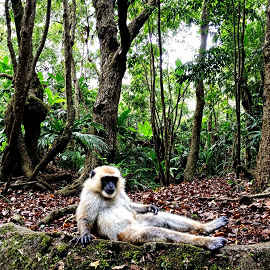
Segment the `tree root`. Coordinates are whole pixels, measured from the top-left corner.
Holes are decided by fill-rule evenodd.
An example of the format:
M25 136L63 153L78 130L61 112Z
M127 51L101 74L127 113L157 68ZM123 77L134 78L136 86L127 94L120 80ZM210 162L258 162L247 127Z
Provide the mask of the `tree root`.
M14 184L10 185L9 186L8 188L15 190L18 190L24 188L24 189L29 187L30 186L35 186L38 190L45 191L49 190L54 191L54 189L49 185L43 181L39 182L38 181L24 182L20 181Z
M62 173L58 174L44 174L37 177L32 181L28 182L20 180L13 184L11 184L12 180L11 177L6 183L2 183L6 185L4 190L7 194L7 189L19 190L19 189L23 188L27 188L30 186L35 186L38 190L47 191L55 192L55 189L47 182L53 182L65 180L69 183L72 179L72 175L69 173ZM68 196L72 194L70 194L65 195Z
M254 173L254 171L249 169L246 167L242 165L238 165L237 167L237 171L238 170L243 172L245 177L246 177L250 180L254 178L255 171Z
M71 182L72 180L72 175L69 173L56 173L52 174L44 174L40 176L44 181L48 182L52 182L66 180L67 182Z
M43 224L48 224L57 219L58 219L67 214L70 214L75 213L76 210L78 205L77 204L73 204L65 207L54 210L51 212L45 217L40 221L37 224L37 226L39 226Z
M55 194L61 196L65 196L65 197L78 194L81 190L81 186L80 179L75 180L72 184L71 184L55 192Z
M210 200L219 201L239 201L241 205L249 202L254 198L261 198L270 196L270 193L268 188L267 190L262 193L255 194L245 195L242 196L237 198L219 197L213 197L215 196L209 197L201 197L198 199L203 200L212 201ZM267 191L269 192L266 192Z

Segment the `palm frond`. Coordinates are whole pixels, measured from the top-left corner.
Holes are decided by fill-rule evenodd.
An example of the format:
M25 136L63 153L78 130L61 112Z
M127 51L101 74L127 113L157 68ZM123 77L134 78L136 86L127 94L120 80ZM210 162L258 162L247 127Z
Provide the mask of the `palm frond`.
M100 152L108 152L108 145L103 141L101 137L94 135L89 134L85 134L78 132L73 132L74 139L76 140L76 139L92 150L94 149Z

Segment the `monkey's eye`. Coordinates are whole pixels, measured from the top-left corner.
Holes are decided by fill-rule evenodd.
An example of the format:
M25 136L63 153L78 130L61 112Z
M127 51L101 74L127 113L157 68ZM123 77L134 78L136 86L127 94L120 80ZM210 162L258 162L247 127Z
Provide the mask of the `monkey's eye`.
M90 178L94 177L95 173L94 169L93 171L92 169L90 173Z

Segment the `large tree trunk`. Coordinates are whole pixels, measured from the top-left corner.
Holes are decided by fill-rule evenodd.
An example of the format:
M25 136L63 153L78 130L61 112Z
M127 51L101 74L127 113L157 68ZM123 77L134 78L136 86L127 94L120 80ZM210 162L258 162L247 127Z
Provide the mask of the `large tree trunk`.
M32 79L29 91L24 110L23 120L23 124L25 129L25 143L28 155L31 161L34 166L38 164L39 160L38 145L38 141L40 136L41 130L41 124L45 119L49 111L49 109L43 101L43 88L35 71Z
M103 138L109 147L109 152L106 157L108 163L113 162L115 154L116 148L117 122L118 107L121 91L122 80L126 69L126 57L131 43L152 12L156 2L155 0L150 0L145 9L127 25L127 15L129 4L126 0L117 0L118 14L118 24L116 23L114 14L113 1L93 0L95 10L98 36L100 44L101 66L99 80L99 91L93 109L93 117L92 122L101 123L105 129L100 131L94 130L93 133ZM89 149L83 171L80 179L83 181L88 175L90 170L100 164L101 162L93 152ZM120 42L119 44L117 35L119 27Z
M266 14L266 20L265 43L264 51L265 71L265 86L263 98L263 117L262 126L261 139L258 156L257 157L257 162L255 174L254 187L254 192L260 192L264 190L269 187L270 181L270 0L268 0Z
M203 79L199 78L196 83L196 107L195 111L192 131L191 140L191 146L188 158L184 176L184 181L191 181L195 180L196 167L198 159L200 142L201 124L203 115L204 103L205 105L204 96L204 88ZM204 54L206 49L208 33L209 24L208 19L208 9L207 11L208 0L204 0L203 7L202 15L201 22L202 20L201 31L201 42L199 54L199 62L204 61Z
M29 20L29 16L35 17L35 10L31 10L32 16L30 13L26 15L28 19L24 19L28 6L32 5L30 9L35 9L35 3L32 1L27 2L24 8L21 0L11 0L14 19L15 23L19 53L22 57L18 57L18 64L11 40L11 21L9 11L8 1L6 1L5 10L6 8L6 18L8 33L8 45L14 70L14 81L15 93L8 105L5 114L5 134L7 134L9 146L5 149L2 161L1 173L1 177L5 179L12 173L15 163L27 178L31 173L34 165L38 164L38 155L37 146L40 133L40 124L45 118L49 108L43 103L43 89L35 72L34 67L44 45L49 26L50 10L50 1L48 1L47 10L47 17L43 35L39 47L34 58L32 48L32 36L33 19ZM21 131L21 124L24 124L25 136ZM16 113L14 106L21 109ZM28 32L29 36L26 41L27 34L24 34L23 31ZM14 122L19 121L15 129ZM19 107L15 105L20 100ZM27 22L26 31L24 29ZM21 53L22 50L26 53Z
M40 171L44 169L55 156L63 151L69 142L72 134L74 121L75 117L75 113L73 103L72 80L72 63L73 59L72 50L72 43L73 45L72 39L70 35L70 25L73 30L75 21L70 22L69 17L70 12L68 5L68 0L63 0L63 15L64 37L64 48L65 70L65 90L67 102L67 118L66 122L65 127L61 135L54 141L49 150L46 154L40 161L33 171L31 175L28 179L28 181L32 181L36 177ZM73 8L73 19L75 18L74 14L75 10ZM75 5L74 0L72 5Z
M11 106L8 107L9 112L13 114L10 117L11 122L8 131L9 131L8 138L8 145L5 149L2 159L1 170L1 177L5 182L13 171L16 162L18 146L18 140L21 133L21 126L23 118L24 107L30 84L31 78L33 74L33 67L31 62L32 56L32 38L36 6L36 1L27 1L24 10L21 20L20 31L18 64L16 60L12 44L9 40L11 39L11 30L8 6L8 0L5 5L8 30L8 42L9 48L12 47L12 52L11 52L15 74L14 79L14 94L12 100Z
M32 40L33 29L35 20L36 0L27 0L23 9L22 0L12 0L12 5L15 21L19 50L18 64L11 40L11 23L9 12L8 0L5 5L8 35L8 45L10 52L14 69L14 94L12 99L7 108L5 115L5 131L8 138L8 146L6 147L2 158L0 176L4 182L7 182L5 190L7 190L9 181L8 180L12 174L15 166L17 163L29 181L33 180L37 175L58 153L63 151L70 139L72 133L74 118L74 113L72 91L71 69L72 51L72 42L70 36L70 28L68 6L67 0L63 0L64 20L64 34L65 70L65 87L67 99L67 119L65 129L61 135L51 146L48 152L38 164L37 157L37 144L40 133L40 123L44 120L48 110L46 105L42 102L43 94L43 89L35 72L35 67L44 46L49 28L51 4L51 0L47 0L47 4L46 21L43 33L39 45L35 51L35 55L33 55ZM24 137L21 128L22 123L25 129L25 135ZM72 29L76 26L72 23ZM34 169L32 165L36 165Z
M32 79L28 95L26 102L26 106L24 108L23 123L25 130L25 140L20 143L25 143L27 151L28 152L24 154L28 154L33 165L36 165L38 162L38 153L37 146L41 128L40 127L41 122L43 122L48 112L48 108L43 102L43 88L35 71ZM21 0L11 0L13 13L14 13L14 18L16 29L17 40L19 45L21 40L20 33L21 30L22 16L24 12L22 2ZM30 59L33 59L32 51ZM47 29L48 30L48 24Z

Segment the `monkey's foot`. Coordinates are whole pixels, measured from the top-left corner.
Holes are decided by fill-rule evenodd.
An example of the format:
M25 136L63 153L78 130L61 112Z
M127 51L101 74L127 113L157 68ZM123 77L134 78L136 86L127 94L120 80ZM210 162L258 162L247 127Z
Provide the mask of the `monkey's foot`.
M222 247L227 243L227 239L226 239L222 237L214 237L213 239L207 247L210 250L214 250L218 249Z
M229 220L227 217L223 216L220 217L212 221L205 224L205 232L209 234L210 233L211 233L216 230L228 224Z

